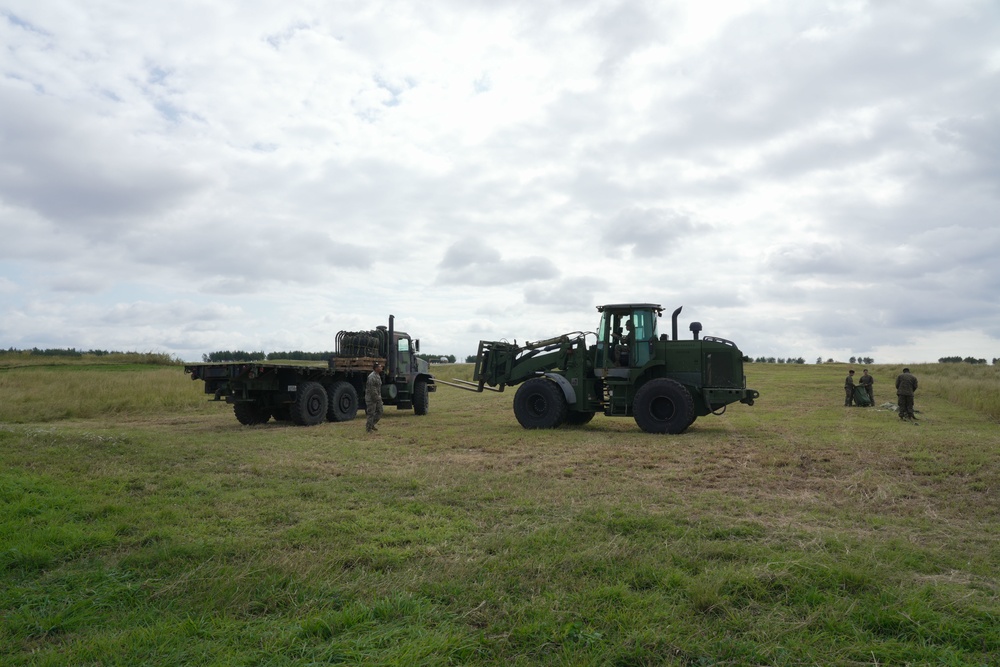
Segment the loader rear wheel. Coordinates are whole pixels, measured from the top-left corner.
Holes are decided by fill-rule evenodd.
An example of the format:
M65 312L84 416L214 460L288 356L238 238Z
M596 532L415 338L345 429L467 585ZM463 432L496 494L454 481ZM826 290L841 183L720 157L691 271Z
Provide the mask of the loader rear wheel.
M328 399L326 390L317 382L306 382L299 385L294 402L291 406L291 413L292 421L299 425L309 426L318 424L325 419L328 407Z
M238 421L244 425L254 425L267 423L271 417L270 410L259 403L255 401L241 401L233 404L234 413Z
M329 421L338 422L353 420L358 412L358 397L356 389L348 381L340 380L333 384L329 393L329 402L326 417Z
M567 412L567 404L561 389L552 381L542 378L534 378L525 382L516 392L513 403L514 412L519 423L526 429L550 429L559 427L563 423Z
M694 412L694 400L685 387L675 380L667 378L657 378L646 383L637 391L633 405L634 419L643 431L650 433L680 434L693 422Z
M414 381L412 402L415 415L424 415L428 414L429 408L429 393L426 380L420 379Z

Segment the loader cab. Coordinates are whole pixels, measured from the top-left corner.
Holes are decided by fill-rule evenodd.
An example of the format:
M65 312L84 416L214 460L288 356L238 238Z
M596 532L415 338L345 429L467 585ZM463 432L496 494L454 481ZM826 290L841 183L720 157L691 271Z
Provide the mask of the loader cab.
M661 316L662 307L656 304L619 304L601 306L597 308L601 315L596 349L595 368L604 370L606 375L621 374L614 369L625 369L643 366L651 359L653 342L658 339L657 319Z

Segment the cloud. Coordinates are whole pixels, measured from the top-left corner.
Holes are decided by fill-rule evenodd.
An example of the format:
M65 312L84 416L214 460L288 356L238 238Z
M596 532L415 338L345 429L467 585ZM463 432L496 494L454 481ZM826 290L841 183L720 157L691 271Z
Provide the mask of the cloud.
M437 283L472 286L486 286L507 285L553 278L559 275L558 269L548 258L532 256L508 260L503 259L499 251L477 238L467 237L457 241L448 247L442 260L438 266Z
M439 354L471 354L480 337L542 338L593 325L596 303L650 301L680 305L711 334L732 338L754 356L839 357L871 352L902 359L957 341L939 354L990 356L983 338L998 335L1000 176L1000 86L1000 7L981 0L812 4L788 1L699 4L596 1L546 3L444 2L421 8L396 0L373 0L362 8L291 1L237 12L224 3L196 9L134 2L125 9L97 0L83 7L57 0L0 12L0 235L0 308L5 314L0 345L166 348L197 359L207 350L284 344L328 350L331 329L372 326L392 311ZM202 312L233 308L208 324Z
M601 240L608 253L613 255L613 250L628 249L633 258L642 259L664 257L676 251L683 243L686 237L698 233L699 229L687 216L676 211L655 208L651 209L635 207L618 212L606 225L602 225Z

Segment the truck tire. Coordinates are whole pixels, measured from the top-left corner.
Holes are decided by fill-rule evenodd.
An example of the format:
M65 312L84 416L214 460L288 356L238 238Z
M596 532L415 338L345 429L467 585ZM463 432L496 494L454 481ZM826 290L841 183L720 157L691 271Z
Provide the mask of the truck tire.
M241 401L233 404L234 413L238 421L242 424L247 426L267 423L271 417L270 410L259 403L255 401Z
M328 407L328 401L327 392L320 383L311 381L300 384L291 408L291 417L293 422L299 425L309 426L318 424L325 420Z
M357 414L359 402L356 390L348 381L340 380L333 384L329 393L329 402L326 417L329 421L340 422L353 420Z
M685 387L675 380L667 378L658 378L649 381L637 391L633 405L634 419L643 431L650 433L680 434L693 422L694 410L694 400Z
M412 402L415 415L424 415L428 414L429 408L429 394L426 380L422 379L418 379L414 381Z
M551 429L559 427L564 421L567 411L567 404L561 389L552 381L544 378L534 378L525 382L516 392L513 403L514 412L519 423L526 429Z
M595 413L591 411L584 412L569 410L565 418L564 423L569 426L582 426L590 422L594 418Z

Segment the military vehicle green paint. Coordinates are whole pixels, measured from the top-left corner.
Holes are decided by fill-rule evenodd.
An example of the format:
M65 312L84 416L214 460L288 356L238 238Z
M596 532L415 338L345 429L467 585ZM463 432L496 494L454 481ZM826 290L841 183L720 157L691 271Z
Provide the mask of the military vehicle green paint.
M416 415L426 415L429 409L429 394L437 389L426 361L418 358L419 342L405 333L394 330L394 317L390 314L388 326L378 326L375 330L355 332L341 331L337 334L335 354L326 364L305 362L234 362L189 364L184 367L193 380L204 380L206 394L212 394L215 400L232 404L237 420L244 425L264 424L273 418L301 425L315 425L325 420L340 422L354 419L359 408L363 410L365 381L377 360L383 364L382 391L384 405L395 405L399 410L412 409Z
M521 385L514 396L513 410L523 428L534 429L587 424L597 412L609 416L631 416L645 432L678 434L684 431L700 416L722 413L728 404L737 402L752 405L760 392L746 388L742 353L733 342L720 338L699 335L703 327L697 321L690 324L691 340L679 340L676 327L681 307L672 314L672 336L659 332L657 325L664 309L658 304L640 303L597 306L601 316L597 332L577 332L522 345L502 341L480 341L472 382L444 383L476 391L503 391L505 386Z

